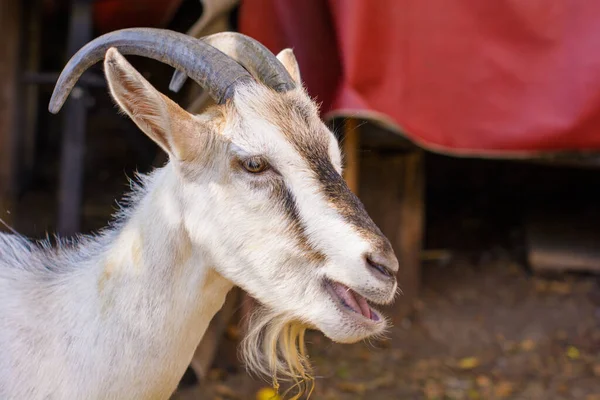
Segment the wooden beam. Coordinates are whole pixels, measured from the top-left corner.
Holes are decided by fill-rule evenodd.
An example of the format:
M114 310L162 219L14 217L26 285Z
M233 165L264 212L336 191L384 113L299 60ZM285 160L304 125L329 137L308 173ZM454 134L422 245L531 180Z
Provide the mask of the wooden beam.
M527 218L525 225L528 263L535 273L576 271L594 273L600 273L600 249L598 245L600 241L600 229L597 223L597 214L579 210L572 210L569 214L554 212L539 212Z
M230 323L239 303L240 295L239 296L240 289L234 288L228 295L222 308L217 313L210 323L196 350L191 362L191 366L200 382L200 385L207 376L214 361L222 339L225 333L227 328Z
M231 11L239 2L239 0L205 0L201 1L203 6L203 11L201 16L197 21L186 33L191 36L198 38L204 36L214 33L229 30L229 25L228 18Z
M388 153L368 152L362 157L360 173L362 178L360 184L361 200L374 221L388 238L392 244L399 261L400 267L398 278L399 284L403 294L394 305L394 323L406 316L412 311L412 306L419 292L421 263L420 259L424 229L425 202L424 197L424 153L420 150L408 153Z
M0 178L0 217L7 223L12 224L12 215L11 210L14 204L16 192L18 141L17 122L18 100L18 80L20 37L21 7L21 0L0 0L0 26L2 30L2 38L0 42Z
M345 121L344 130L343 149L345 160L344 178L348 186L352 192L358 195L359 191L360 159L359 151L360 149L360 134L358 128L358 120L354 118L349 118Z

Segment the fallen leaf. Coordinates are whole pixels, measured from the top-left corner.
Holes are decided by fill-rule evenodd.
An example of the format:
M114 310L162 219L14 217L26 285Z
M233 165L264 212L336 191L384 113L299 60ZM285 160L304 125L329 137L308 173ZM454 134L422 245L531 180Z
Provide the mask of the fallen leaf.
M496 397L503 398L509 397L512 394L513 390L513 384L509 382L505 381L504 382L500 382L495 386L495 390L494 390Z
M365 349L359 353L358 358L363 361L368 361L372 358L372 354L371 351Z
M339 382L336 386L341 390L345 392L364 394L365 393L367 389L365 384L363 383L345 382Z
M527 339L523 341L522 341L520 345L521 349L524 351L529 351L533 350L536 346L536 343L531 339Z
M413 306L416 311L422 311L425 307L425 303L421 300L415 300Z
M227 328L226 333L227 337L232 340L236 341L240 339L241 335L240 329L237 325L233 324L230 324Z
M484 387L482 388L489 387L491 383L491 379L485 376L481 375L476 378L476 382L479 387Z
M461 359L458 363L458 367L462 369L471 369L475 368L480 365L479 364L479 360L475 357L469 357Z
M569 346L566 353L568 358L575 360L579 359L581 355L579 349L573 346Z
M444 395L444 390L441 384L437 382L430 380L428 381L427 381L423 389L424 394L427 399L430 400L434 400L441 399Z
M366 383L368 390L372 390L392 385L394 381L394 374L390 373L385 375L384 375L374 379Z
M535 290L539 293L547 293L563 295L568 294L572 292L572 284L569 282L550 281L544 280L539 280L535 282Z
M223 369L215 368L209 370L207 378L211 381L216 381L221 380L225 377L226 373Z
M568 385L564 383L561 383L557 388L557 392L561 394L565 394L569 392L569 388L570 389Z
M391 353L392 360L397 361L403 359L405 356L405 352L399 349L393 349Z
M542 293L547 291L548 289L549 283L546 281L538 279L538 280L535 281L534 285L535 289L538 293Z
M568 362L563 363L562 368L562 373L563 377L573 377L574 375L574 364L570 362L566 361Z
M479 400L481 397L479 393L476 389L472 388L470 390L469 388L467 395L469 399L474 400Z
M510 341L505 341L501 346L504 352L509 353L513 353L518 349L519 345L514 342Z
M225 385L221 384L217 384L214 388L216 394L223 397L230 399L239 399L241 398L239 394L237 393L232 389Z
M513 262L509 263L509 264L507 269L510 275L516 275L520 276L522 274L523 268L522 266L516 263Z
M570 294L572 291L572 285L568 282L562 282L554 281L550 283L549 287L549 291L554 293L557 294Z
M453 399L451 400L458 399L465 399L465 396L466 392L460 389L448 389L448 387L445 391L445 395L443 398L444 400L449 399Z
M275 390L275 389L268 387L264 387L266 388L262 388L257 392L256 396L256 400L281 400L281 398Z
M544 396L545 391L545 386L542 382L538 381L532 381L523 385L526 387L522 390L520 394L523 399L543 399L547 396Z
M348 366L342 365L336 369L336 376L343 379L347 379L349 376L349 371L347 367Z

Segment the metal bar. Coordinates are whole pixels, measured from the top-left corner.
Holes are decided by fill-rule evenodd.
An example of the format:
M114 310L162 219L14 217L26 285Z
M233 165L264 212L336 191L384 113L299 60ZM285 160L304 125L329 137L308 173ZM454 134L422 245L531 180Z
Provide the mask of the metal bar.
M82 205L86 124L87 124L86 95L85 89L80 85L75 87L65 105L64 114L60 174L58 222L58 232L64 236L75 235L80 229L80 220ZM67 50L69 57L91 40L92 32L92 0L73 0L71 7L71 17Z
M54 85L58 79L60 73L48 72L32 72L28 71L23 73L21 77L21 83L25 84L42 85ZM78 85L82 87L96 87L103 88L107 86L105 80L100 76L86 72L79 78Z

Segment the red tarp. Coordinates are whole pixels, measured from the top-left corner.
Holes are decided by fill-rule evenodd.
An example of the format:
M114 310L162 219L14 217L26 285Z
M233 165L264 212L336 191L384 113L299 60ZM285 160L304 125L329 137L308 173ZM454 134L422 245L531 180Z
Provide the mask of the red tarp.
M170 21L182 2L182 0L95 0L93 6L94 26L100 33L104 33L119 29L134 27L163 27Z
M257 39L275 52L287 47L294 48L307 89L322 102L325 115L373 115L428 149L458 154L513 156L560 150L600 149L600 1L590 0L429 0L243 0L240 11L240 31Z

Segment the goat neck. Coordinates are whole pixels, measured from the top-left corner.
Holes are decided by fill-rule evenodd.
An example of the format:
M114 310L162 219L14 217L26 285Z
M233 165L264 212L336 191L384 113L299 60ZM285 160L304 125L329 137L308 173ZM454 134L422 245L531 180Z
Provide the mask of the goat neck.
M182 211L178 202L178 194L180 190L180 177L175 169L168 165L148 179L146 191L121 228L116 233L108 249L98 261L95 279L99 306L97 318L100 323L110 325L99 329L114 337L106 344L118 342L125 349L139 349L139 354L120 361L134 365L120 367L118 372L132 371L131 381L144 382L139 387L140 392L130 398L142 398L142 393L148 391L169 394L173 391L188 365L194 352L210 321L223 304L228 291L232 288L232 284L213 270L206 253L198 246L192 244L183 223ZM125 344L119 337L126 337L136 343ZM126 388L121 388L117 393L123 394Z

